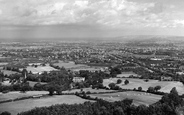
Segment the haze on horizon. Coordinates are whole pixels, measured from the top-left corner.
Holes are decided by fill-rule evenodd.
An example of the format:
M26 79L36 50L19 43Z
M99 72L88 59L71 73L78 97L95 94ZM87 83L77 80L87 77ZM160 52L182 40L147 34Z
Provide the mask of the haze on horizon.
M0 39L25 39L31 38L38 39L45 38L50 39L57 38L100 38L121 36L130 35L149 35L184 36L184 1L182 0L51 0L0 0Z

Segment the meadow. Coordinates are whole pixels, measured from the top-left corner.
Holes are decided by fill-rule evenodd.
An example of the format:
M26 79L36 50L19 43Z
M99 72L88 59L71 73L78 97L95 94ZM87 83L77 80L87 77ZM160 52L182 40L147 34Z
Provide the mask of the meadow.
M135 105L139 105L143 104L148 106L149 105L155 103L159 100L160 100L162 96L148 93L140 92L132 91L129 91L125 92L112 93L102 94L90 94L91 97L96 98L96 97L110 102L119 101L123 100L127 98L129 99L133 99L133 104Z
M26 70L29 72L31 71L33 74L42 73L46 71L46 72L58 70L52 67L48 64L45 65L47 66L36 66L38 67L31 66L27 66Z
M109 87L107 86L111 83L116 83L118 79L121 79L122 81L122 83L120 84L116 84L119 86L124 89L132 89L136 88L137 89L138 87L142 87L143 90L147 90L150 87L161 86L161 90L158 91L169 93L172 88L175 87L176 87L177 90L179 94L184 94L184 86L181 82L173 81L162 81L154 80L150 80L147 82L144 81L144 79L127 78L112 78L111 78L109 79L104 79L103 81L103 85ZM129 82L129 84L125 85L124 82L127 79Z

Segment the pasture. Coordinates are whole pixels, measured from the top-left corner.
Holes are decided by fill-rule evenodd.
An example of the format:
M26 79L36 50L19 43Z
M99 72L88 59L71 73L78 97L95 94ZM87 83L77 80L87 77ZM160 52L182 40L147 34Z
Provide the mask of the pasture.
M18 101L5 103L0 104L0 113L4 111L8 111L9 112L13 115L16 115L21 112L30 110L36 107L40 107L49 106L57 104L78 104L83 103L87 101L89 101L84 99L83 99L74 95L63 95L61 96L57 96L47 97L35 99L30 99ZM93 102L92 100L91 102Z
M32 96L44 94L48 94L48 92L46 91L29 91L25 93L21 93L17 91L13 91L15 92L4 93L6 94L0 93L0 101L5 101L6 100L19 98Z
M181 82L171 81L162 81L154 80L150 80L147 82L144 81L144 79L139 79L129 78L111 78L109 79L104 79L103 81L103 85L108 87L109 83L116 83L118 79L121 79L122 81L122 83L120 84L116 84L119 86L124 89L132 89L140 87L142 87L143 90L147 90L150 87L161 86L161 90L158 91L169 93L172 88L175 87L176 87L177 90L179 94L184 94L184 86ZM125 85L124 86L124 82L126 79L129 80L129 84Z
M111 93L103 94L90 94L91 97L95 98L97 97L110 102L119 101L123 100L127 98L128 99L133 99L133 104L136 105L142 105L140 104L149 105L155 103L162 98L160 97L162 96L153 94L141 92L129 91L126 92Z

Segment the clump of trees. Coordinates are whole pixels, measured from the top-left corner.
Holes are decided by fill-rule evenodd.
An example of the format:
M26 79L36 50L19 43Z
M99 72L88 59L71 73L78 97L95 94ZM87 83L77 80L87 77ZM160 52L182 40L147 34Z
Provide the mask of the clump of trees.
M149 87L147 91L147 92L152 93L159 92L157 91L161 89L161 86L156 86L154 87Z

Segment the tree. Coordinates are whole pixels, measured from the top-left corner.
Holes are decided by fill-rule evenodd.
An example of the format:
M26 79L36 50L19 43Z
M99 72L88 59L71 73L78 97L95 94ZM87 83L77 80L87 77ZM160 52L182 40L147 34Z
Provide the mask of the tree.
M154 87L154 90L157 91L161 89L161 86L158 86Z
M50 84L46 86L47 91L49 91L49 95L52 96L53 95L55 90L56 90L54 85Z
M111 88L109 89L114 89L116 85L114 84L116 83L110 83L108 86Z
M138 87L138 91L142 91L142 87Z
M129 81L126 79L124 82L125 85L129 84Z
M153 87L149 87L147 91L147 92L151 93L155 92L154 88Z
M172 89L169 94L165 94L160 101L161 103L165 103L170 106L172 107L176 107L175 108L182 105L184 101L183 100L178 94L178 93L175 87L173 88Z
M23 93L32 89L31 88L29 85L29 82L26 82L22 84L21 87L20 91L24 92Z
M34 90L40 91L43 90L43 87L41 83L36 83L34 86Z
M119 84L123 81L120 79L119 79L117 80L117 84Z

